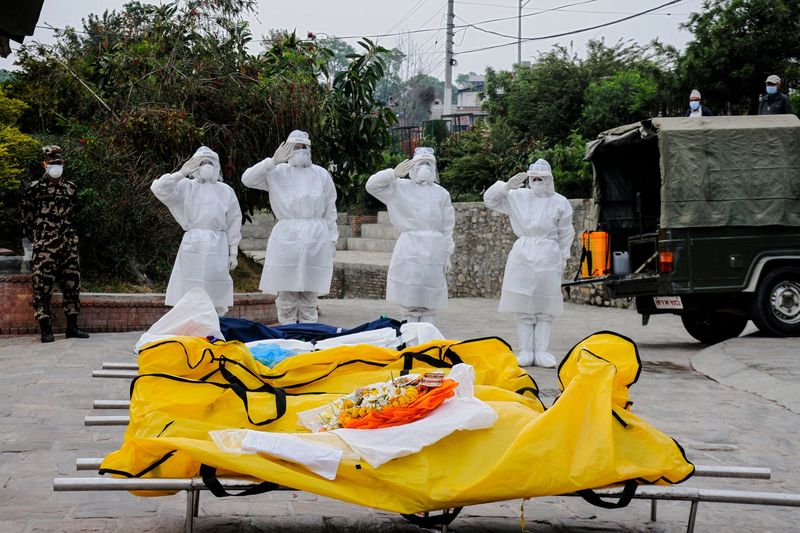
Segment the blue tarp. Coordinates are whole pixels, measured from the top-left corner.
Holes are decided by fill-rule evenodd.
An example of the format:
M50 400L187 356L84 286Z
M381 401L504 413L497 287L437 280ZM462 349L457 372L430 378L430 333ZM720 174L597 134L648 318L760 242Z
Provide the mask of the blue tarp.
M397 320L383 317L350 329L345 329L320 323L304 323L284 325L271 327L245 319L220 317L220 330L226 340L237 340L243 342L270 339L295 339L310 342L356 333L391 327L399 334L401 322Z

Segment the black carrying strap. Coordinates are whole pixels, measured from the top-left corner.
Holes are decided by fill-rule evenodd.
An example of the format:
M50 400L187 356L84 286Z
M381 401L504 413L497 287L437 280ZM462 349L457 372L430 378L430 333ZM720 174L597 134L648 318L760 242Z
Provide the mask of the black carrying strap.
M285 415L287 406L286 394L284 389L278 387L274 387L266 383L257 389L253 390L247 388L243 382L225 367L225 361L221 360L219 367L220 374L228 381L230 388L243 402L248 419L252 425L262 426L278 420ZM259 421L254 421L250 415L248 398L247 396L248 392L265 392L273 394L275 398L276 417L274 417Z
M262 482L255 486L246 489L239 493L235 494L227 492L218 479L216 473L216 468L201 463L200 472L203 482L212 494L218 497L243 496L254 495L271 491L280 488L278 484L271 482Z
M409 522L421 528L434 529L449 525L459 514L464 507L457 507L450 509L445 509L437 513L407 514L400 514Z
M616 501L609 501L603 500L593 489L588 489L576 491L581 497L589 503L596 506L607 509L616 509L626 507L632 500L635 494L638 484L634 479L625 481L623 490Z

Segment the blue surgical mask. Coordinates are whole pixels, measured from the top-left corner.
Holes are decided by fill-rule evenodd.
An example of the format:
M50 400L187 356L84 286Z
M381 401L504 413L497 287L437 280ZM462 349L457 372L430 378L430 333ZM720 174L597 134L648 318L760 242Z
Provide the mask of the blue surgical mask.
M766 92L771 95L777 93L777 86L766 86Z
M700 102L698 101L690 101L689 104L690 108L694 111L698 110L700 107Z

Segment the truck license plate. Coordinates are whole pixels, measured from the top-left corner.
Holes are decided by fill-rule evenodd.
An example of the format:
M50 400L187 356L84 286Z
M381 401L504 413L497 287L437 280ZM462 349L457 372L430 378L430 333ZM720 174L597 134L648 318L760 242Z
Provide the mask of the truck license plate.
M657 296L653 298L656 309L675 309L682 310L683 306L682 301L680 296L663 296L661 297Z

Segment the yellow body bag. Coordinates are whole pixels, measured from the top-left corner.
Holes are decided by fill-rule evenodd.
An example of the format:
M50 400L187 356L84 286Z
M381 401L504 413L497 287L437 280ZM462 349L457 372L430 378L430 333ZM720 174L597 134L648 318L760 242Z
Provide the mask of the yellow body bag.
M131 384L130 421L122 448L106 457L99 472L128 477L192 477L215 470L219 475L242 475L352 503L402 513L413 513L502 500L561 494L623 482L671 484L685 480L694 470L677 443L629 411L628 387L637 380L641 365L635 343L613 333L598 333L575 345L558 370L563 392L548 410L539 400L536 382L518 366L511 348L497 337L470 341L439 341L399 351L364 345L335 348L293 356L270 368L255 361L245 346L237 342L210 343L203 339L184 337L148 345L139 352L139 375ZM247 429L276 432L302 432L295 414L330 402L356 388L404 374L447 369L461 361L475 367L475 396L490 405L498 415L497 422L489 429L456 432L417 453L392 460L377 469L351 455L343 457L335 480L327 480L296 464L256 454L237 454L220 451L211 439L208 431L224 429Z

